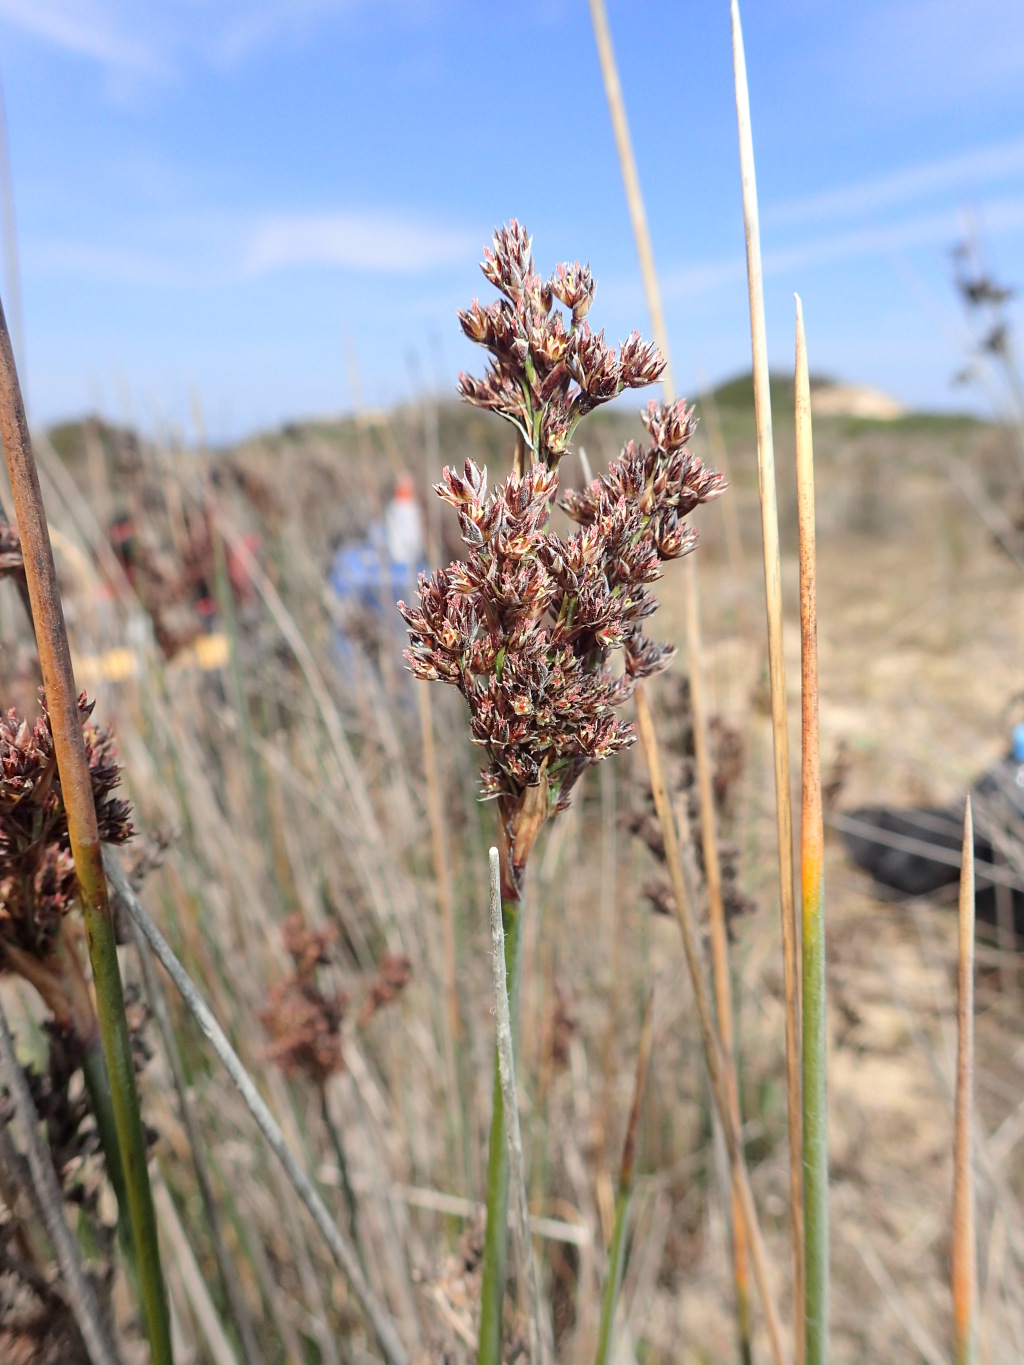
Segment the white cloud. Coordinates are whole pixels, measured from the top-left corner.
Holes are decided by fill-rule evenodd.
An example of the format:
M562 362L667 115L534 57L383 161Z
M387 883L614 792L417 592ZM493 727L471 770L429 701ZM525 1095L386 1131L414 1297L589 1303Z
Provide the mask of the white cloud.
M91 60L116 74L168 74L187 56L220 67L231 67L285 36L304 34L319 18L356 9L366 0L176 0L172 3L144 6L129 0L0 0L0 19L64 51Z
M886 225L863 227L810 239L787 246L763 248L763 267L765 275L789 274L844 260L874 256L887 257L911 247L927 246L952 247L962 232L956 209L949 208ZM745 258L739 254L730 258L666 272L663 289L668 297L679 299L711 291L745 277ZM976 212L985 233L993 235L1016 234L1024 231L1024 197L1011 197L979 204Z
M128 29L114 6L99 0L0 0L0 17L38 38L73 54L93 60L106 67L140 70L155 70L161 65L151 44Z
M244 274L253 276L288 267L329 267L393 273L418 273L466 259L466 253L474 251L478 235L420 224L381 213L335 213L331 214L289 214L266 219L253 231L243 261Z
M911 201L937 191L955 190L1018 176L1024 172L1024 138L1009 142L976 149L970 152L901 169L883 176L765 207L762 212L763 221L775 225L801 224L823 219L862 216L876 210Z

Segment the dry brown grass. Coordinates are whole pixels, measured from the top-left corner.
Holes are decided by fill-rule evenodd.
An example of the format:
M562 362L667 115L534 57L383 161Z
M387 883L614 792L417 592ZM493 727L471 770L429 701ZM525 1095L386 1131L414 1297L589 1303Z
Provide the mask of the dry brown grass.
M455 696L436 688L433 718L449 853L465 1042L455 1070L446 1059L445 969L416 698L399 664L397 628L380 674L345 680L334 670L323 576L331 536L365 525L400 460L427 480L424 414L409 409L382 429L311 428L212 458L226 526L262 531L262 562L280 601L277 618L259 595L240 609L240 652L261 792L255 792L229 675L166 665L153 648L138 648L141 672L118 682L93 678L101 718L114 722L141 827L177 835L143 893L346 1226L338 1168L313 1088L274 1071L256 1019L288 966L278 927L297 908L314 930L333 923L340 937L324 981L354 1000L343 1029L347 1069L328 1083L329 1112L344 1135L370 1277L418 1361L470 1360L477 1271L473 1219L489 1117L492 1045L486 849L489 825L475 798L476 768ZM538 851L528 898L520 1059L523 1134L534 1215L542 1216L543 1289L562 1362L593 1358L616 1175L645 1000L653 984L658 1002L617 1359L647 1364L731 1360L736 1346L721 1178L677 928L651 912L639 889L652 872L649 853L620 829L610 853L611 816L644 800L643 764L634 751L614 763L612 786L593 777ZM946 800L1003 747L1002 707L1020 685L1024 606L1021 577L945 477L950 459L967 458L993 490L1005 476L1002 434L981 425L907 422L888 425L816 422L822 754L825 768L843 739L852 756L845 801ZM829 949L834 1361L947 1359L956 917L937 904L881 905L832 840L826 850ZM740 628L761 584L735 581L719 503L699 517L710 708L743 732L748 759L727 835L741 846L743 885L757 900L735 943L737 1034L750 1169L786 1315L788 1225L785 1084L770 726L766 715L764 642ZM372 1359L371 1344L329 1259L259 1143L252 1122L175 1006L175 1022L226 1230L267 1360ZM1018 994L999 990L993 949L981 948L977 1004L981 1362L1017 1358L1024 1338L1022 1043ZM54 461L45 485L75 650L87 662L143 636L142 615L113 579L93 517L96 464L67 447L68 468L87 496L75 501ZM147 1119L160 1133L155 1159L218 1311L225 1309L166 1062L158 1051L143 1080ZM147 486L146 516L167 539L176 505L198 496L198 457L186 450L164 459L145 449L133 475L107 446L104 497ZM776 421L793 744L798 741L796 552L791 428ZM722 408L738 518L753 576L758 519L752 426L742 408ZM500 438L482 418L441 410L443 461L504 460ZM385 947L413 959L413 980L399 999L361 1026L357 1018ZM168 1250L170 1288L184 1349L208 1351L185 1265ZM625 420L596 421L586 446L596 469L618 448ZM4 649L5 696L31 695L31 670ZM671 575L663 586L664 634L682 637L682 601ZM303 673L281 627L284 610L311 652ZM4 630L24 634L14 601L4 603Z

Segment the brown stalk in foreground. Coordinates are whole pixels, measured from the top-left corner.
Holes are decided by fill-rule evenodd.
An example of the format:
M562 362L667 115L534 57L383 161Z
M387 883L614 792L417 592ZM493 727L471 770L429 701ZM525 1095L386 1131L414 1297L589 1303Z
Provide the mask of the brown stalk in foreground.
M98 1017L109 1079L151 1351L155 1365L171 1365L170 1324L158 1244L154 1208L113 924L103 867L98 824L65 623L46 517L6 320L0 306L0 423L24 559L24 566L36 640L92 967Z
M826 1365L829 1340L829 1262L826 997L823 844L823 819L819 744L816 559L813 450L808 364L801 299L796 297L795 423L800 573L802 750L801 813L802 1008L802 1077L804 1168L805 1357L809 1365Z
M767 1259L748 1176L744 1162L740 1136L729 1109L725 1059L715 1029L711 1003L701 966L698 933L687 892L671 803L664 777L650 709L645 692L638 690L636 696L638 726L648 764L653 796L664 836L666 864L670 874L675 904L693 988L713 1098L717 1108L729 1157L733 1186L737 1192L755 1274L765 1310L773 1359L777 1365L783 1365L784 1359L780 1324L767 1271Z
M970 795L965 808L959 904L958 1043L955 1112L953 1216L951 1274L954 1320L954 1358L956 1365L971 1365L974 1359L976 1285L976 1244L972 1171L973 1085L974 1057L974 962L975 898L973 821Z
M702 844L708 894L712 966L718 1030L725 1071L725 1082L732 1125L739 1131L741 1123L736 1067L732 999L721 870L714 807L707 711L704 687L697 561L691 558L683 570L685 616L696 765L700 803ZM590 7L623 180L655 341L665 362L662 384L667 402L674 401L675 392L666 325L648 225L605 8L603 0L590 0ZM749 1292L746 1237L738 1189L733 1185L731 1222L734 1272L741 1357L745 1364L751 1360ZM652 721L650 732L653 743L658 743Z
M803 1150L801 1098L800 991L793 867L793 841L779 534L757 195L745 57L737 0L730 0L736 98L751 327L753 379L765 577L776 798L786 1021L787 1098L790 1148L790 1191L794 1270L794 1316L797 1363L802 1365L805 1286L803 1215Z

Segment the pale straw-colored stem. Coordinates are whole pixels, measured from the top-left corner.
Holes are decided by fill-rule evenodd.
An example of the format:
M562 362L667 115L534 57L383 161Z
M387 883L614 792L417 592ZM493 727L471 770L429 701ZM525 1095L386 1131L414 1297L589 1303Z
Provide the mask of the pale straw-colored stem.
M958 1003L957 1007L958 1039L955 1111L953 1213L952 1224L951 1274L954 1320L954 1365L972 1365L974 1358L976 1302L977 1296L975 1211L972 1169L974 1038L974 968L975 914L974 841L971 801L968 795L965 810L959 904Z
M794 1315L798 1365L802 1365L804 1306L802 1125L799 1028L800 992L793 868L793 842L779 533L758 209L746 65L737 0L730 0L735 84L751 327L753 380L767 611L769 668L774 754L786 1025L787 1100L790 1147L790 1191L794 1270Z
M499 849L492 847L489 852L490 890L489 902L492 943L492 970L495 1007L497 1053L508 1143L512 1212L522 1271L527 1279L530 1320L532 1360L541 1365L545 1356L540 1299L532 1247L524 1158L519 1117L509 999L505 960L505 939L502 915Z
M5 1087L12 1098L22 1132L34 1194L42 1213L67 1293L68 1300L93 1365L117 1365L118 1357L104 1327L102 1315L91 1284L84 1272L78 1248L65 1217L64 1201L50 1155L39 1133L37 1113L23 1072L18 1062L6 1014L0 1002L0 1069Z
M802 695L801 874L802 926L802 1018L805 1272L806 1283L805 1348L807 1365L826 1365L828 1349L829 1265L826 991L822 797L820 770L814 478L809 376L801 300L796 299L795 427L800 573Z
M137 896L113 850L106 849L103 856L105 872L121 906L138 927L177 988L185 1004L231 1078L249 1110L343 1274L373 1330L388 1365L408 1365L408 1357L388 1315L365 1280L355 1252L343 1236L314 1185L293 1154L279 1126L225 1034L189 976Z
M697 928L687 890L673 811L661 764L660 752L646 693L638 688L636 695L638 727L649 770L652 791L665 843L665 856L694 996L713 1098L726 1144L734 1188L737 1192L755 1275L764 1306L773 1360L779 1365L784 1363L781 1328L769 1278L766 1253L743 1155L739 1129L732 1119L726 1080L726 1062L716 1030L710 996L703 976Z
M739 1130L740 1120L728 949L714 803L707 710L704 689L697 560L690 557L683 566L684 603L698 788L700 797L702 846L708 893L714 987L719 1035L725 1067L725 1081L733 1124ZM645 208L631 140L604 0L590 0L591 13L628 207L655 341L666 365L661 381L666 400L674 401L675 389L666 323ZM746 1244L737 1190L733 1188L732 1230L735 1286L741 1351L745 1363L750 1357L749 1297Z
M671 364L667 346L667 334L644 203L638 176L608 21L603 0L590 0L591 15L630 217L648 304L654 338L666 363L662 381L667 395L671 396L674 389Z

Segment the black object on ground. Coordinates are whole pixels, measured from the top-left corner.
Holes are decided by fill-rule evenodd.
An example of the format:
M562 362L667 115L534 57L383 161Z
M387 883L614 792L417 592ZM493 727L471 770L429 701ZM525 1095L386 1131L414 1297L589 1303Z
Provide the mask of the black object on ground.
M854 862L872 875L877 893L885 899L898 899L931 894L959 881L964 806L958 803L949 806L901 809L873 805L831 815L828 821L842 833L845 845ZM974 816L976 876L976 909L978 920L1011 929L1019 947L1024 948L1024 763L1015 751L995 764L974 783L970 791Z

